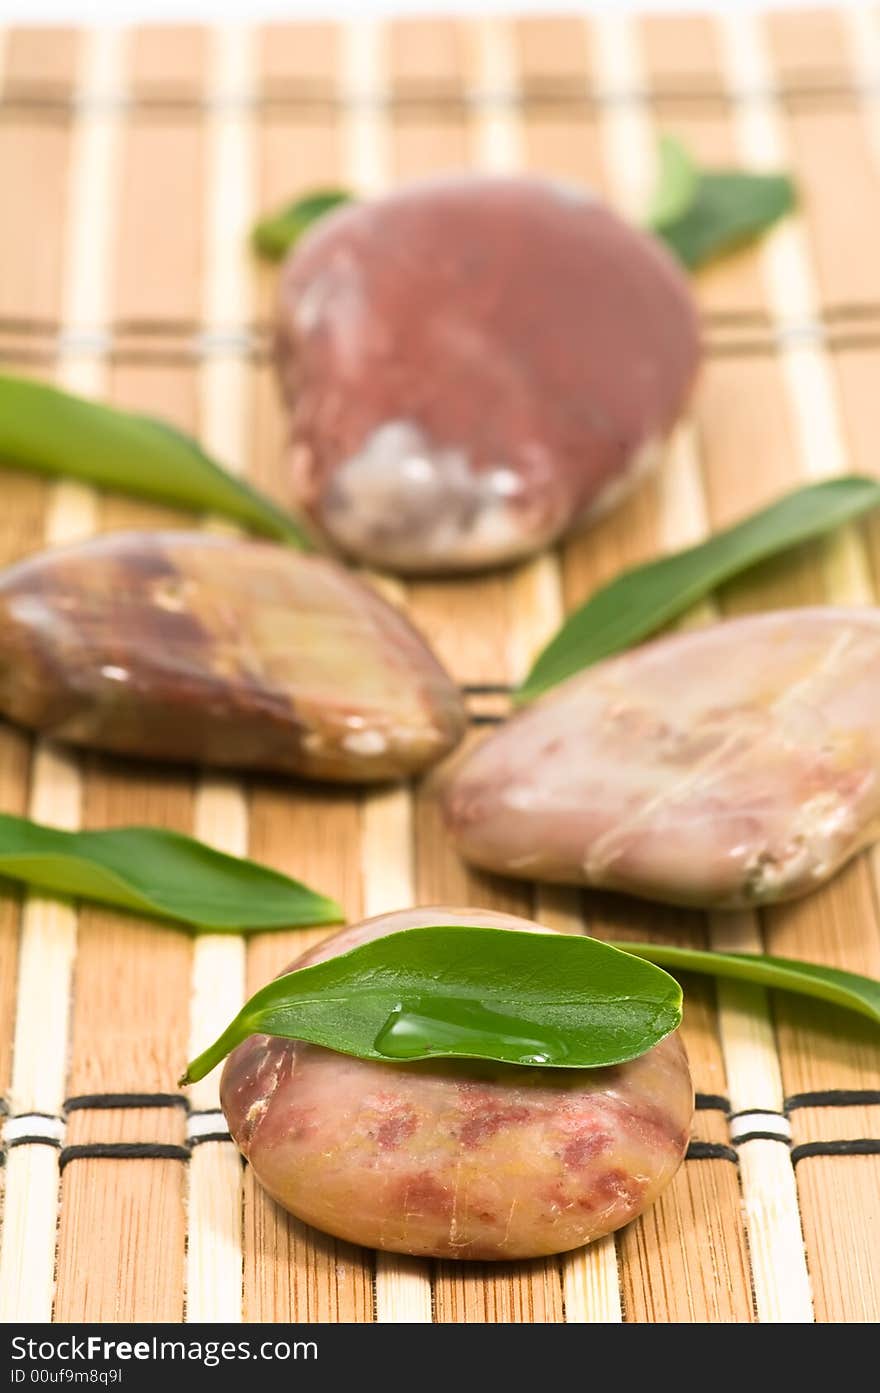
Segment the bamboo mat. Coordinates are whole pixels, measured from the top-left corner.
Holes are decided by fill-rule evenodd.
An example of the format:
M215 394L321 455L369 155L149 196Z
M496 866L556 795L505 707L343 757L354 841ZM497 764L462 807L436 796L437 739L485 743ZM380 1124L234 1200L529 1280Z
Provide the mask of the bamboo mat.
M631 215L643 208L659 129L678 134L703 161L792 169L802 192L802 212L762 244L699 277L709 354L691 420L677 433L662 474L595 529L510 574L460 582L381 583L410 609L458 680L466 686L515 682L566 609L624 566L703 536L803 480L847 470L880 475L876 444L880 344L880 9L767 17L438 20L374 24L83 32L0 28L0 172L0 355L8 367L168 418L193 431L230 467L284 498L283 431L267 350L275 272L251 263L243 238L256 212L321 183L378 192L400 179L448 168L531 169L587 181ZM224 1135L213 1077L181 1097L174 1082L191 1046L202 1046L251 992L317 935L298 932L223 939L9 893L0 900L0 1085L5 1111L0 1320L633 1322L873 1321L880 1313L880 1052L867 1024L743 986L688 985L685 1031L699 1097L693 1144L676 1182L642 1221L570 1257L516 1265L431 1264L358 1250L312 1231L268 1202ZM235 781L64 753L0 727L0 807L72 828L152 821L272 864L340 899L352 919L417 901L480 904L535 916L564 930L768 950L880 975L880 856L868 852L809 900L760 914L711 917L504 881L465 870L440 833L430 785L351 796L258 779ZM101 529L185 522L166 510L5 471L0 478L0 563ZM764 568L717 599L725 614L803 602L873 603L880 579L880 524L875 521Z

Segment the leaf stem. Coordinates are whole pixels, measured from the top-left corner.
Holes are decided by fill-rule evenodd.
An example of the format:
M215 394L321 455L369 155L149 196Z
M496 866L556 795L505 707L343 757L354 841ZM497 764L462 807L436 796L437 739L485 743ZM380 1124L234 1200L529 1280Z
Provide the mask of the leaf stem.
M179 1087L185 1087L199 1081L212 1071L227 1055L252 1034L256 1032L248 1025L248 1020L242 1012L227 1027L214 1043L189 1063L178 1081Z

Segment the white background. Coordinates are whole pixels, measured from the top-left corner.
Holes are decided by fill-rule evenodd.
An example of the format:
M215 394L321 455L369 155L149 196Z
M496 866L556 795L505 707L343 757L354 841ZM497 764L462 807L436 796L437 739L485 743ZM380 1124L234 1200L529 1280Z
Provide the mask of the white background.
M225 21L258 21L265 18L290 19L305 16L332 18L358 15L364 17L395 14L461 13L475 15L482 13L544 12L555 13L610 10L659 11L811 8L820 3L824 8L842 8L859 0L685 0L559 0L472 0L469 5L466 0L0 0L0 22L95 24L140 22L197 21L216 24Z

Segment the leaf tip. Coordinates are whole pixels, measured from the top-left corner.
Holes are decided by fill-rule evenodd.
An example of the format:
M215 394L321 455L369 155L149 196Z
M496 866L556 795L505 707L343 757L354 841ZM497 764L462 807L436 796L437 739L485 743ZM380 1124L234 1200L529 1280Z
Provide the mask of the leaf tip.
M251 232L249 241L252 252L259 257L274 262L281 261L287 249L286 245L275 236L267 221L256 224Z
M511 702L514 708L518 708L524 706L536 697L540 692L540 687L532 683L531 679L527 679L522 684L512 690L510 696Z

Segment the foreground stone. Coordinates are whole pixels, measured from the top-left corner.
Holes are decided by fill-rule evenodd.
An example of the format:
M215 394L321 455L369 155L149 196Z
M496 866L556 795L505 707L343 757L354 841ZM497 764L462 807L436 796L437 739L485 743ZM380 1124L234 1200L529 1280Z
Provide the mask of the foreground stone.
M253 1036L231 1054L221 1080L221 1101L231 1132L262 1185L284 1208L317 1227L351 1242L415 1255L472 1259L526 1258L570 1250L619 1227L643 1212L673 1178L687 1147L693 1102L687 1059L677 1033L629 1064L594 1070L543 1069L461 1060L385 1064L348 1057L317 1046L265 1036ZM372 939L416 925L460 924L537 931L541 926L508 915L472 909L422 907L377 917L341 931L296 961L297 969L336 955Z

